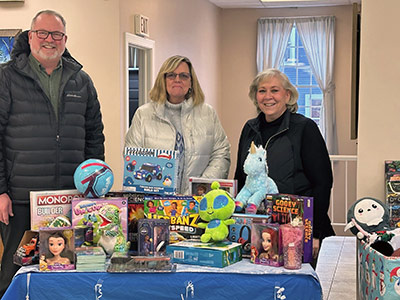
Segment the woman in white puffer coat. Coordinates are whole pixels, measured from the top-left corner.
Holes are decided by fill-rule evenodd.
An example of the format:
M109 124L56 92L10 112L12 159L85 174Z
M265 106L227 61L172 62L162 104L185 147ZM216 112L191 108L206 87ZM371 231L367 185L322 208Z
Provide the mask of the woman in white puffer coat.
M125 147L136 147L175 150L179 150L180 164L178 175L179 180L178 189L179 194L189 194L189 177L217 178L222 179L227 178L230 165L230 144L214 109L204 102L204 96L192 65L188 58L179 55L168 58L162 65L156 79L153 87L149 94L152 101L138 108L132 120L131 126L126 134Z

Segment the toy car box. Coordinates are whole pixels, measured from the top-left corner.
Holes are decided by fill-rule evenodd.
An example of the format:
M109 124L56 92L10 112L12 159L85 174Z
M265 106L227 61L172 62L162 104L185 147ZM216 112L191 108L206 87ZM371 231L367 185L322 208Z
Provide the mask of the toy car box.
M168 219L170 223L170 243L174 243L180 241L190 239L200 239L200 236L204 233L204 229L197 227L200 220L199 211L199 201L198 197L192 196L164 196L166 197L156 196L153 197L149 196L145 197L144 206L144 212L145 218L152 219Z
M24 234L14 255L13 256L13 262L18 265L23 266L34 264L37 264L39 261L39 247L38 249L39 241L39 236L38 232L30 231L32 230L27 230Z
M99 226L103 223L102 214L109 214L113 213L118 214L118 219L113 220L113 225L122 227L122 231L126 239L128 237L127 224L127 209L128 207L126 198L77 198L72 200L72 226L75 227L84 226L91 227L93 231L93 243L95 246L98 242L100 237ZM119 225L115 222L121 223Z
M204 243L197 241L184 241L167 246L167 254L172 255L173 262L177 263L190 264L214 267L224 267L240 261L242 259L241 250L241 244L227 241L222 242Z
M207 192L211 191L211 186L212 182L216 181L220 184L219 188L224 190L228 192L232 197L236 197L237 193L237 180L232 179L215 179L205 178L193 177L189 177L189 191L190 195L201 196L205 195Z
M146 148L139 148L125 147L124 156L124 168L123 189L126 191L130 191L144 193L149 193L165 195L174 195L176 192L178 180L177 175L179 160L178 159L178 151L170 150L165 150Z
M231 218L235 220L235 224L229 225L229 232L228 239L232 242L236 242L242 244L242 256L245 258L250 258L251 240L251 225L253 221L256 221L268 223L270 220L270 216L250 214L246 214L234 213Z
M400 299L400 257L391 257L385 256L370 247L364 242L357 241L358 245L357 249L358 255L358 277L359 287L358 295L360 296L360 300L374 299L385 300Z
M37 231L41 228L52 227L62 227L71 226L71 202L73 198L80 197L84 197L78 190L55 190L51 191L30 191L31 230Z

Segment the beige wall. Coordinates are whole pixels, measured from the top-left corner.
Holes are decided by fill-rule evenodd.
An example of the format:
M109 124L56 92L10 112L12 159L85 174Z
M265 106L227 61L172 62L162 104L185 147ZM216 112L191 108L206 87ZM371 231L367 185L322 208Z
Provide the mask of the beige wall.
M256 72L256 43L257 21L259 17L274 16L336 15L336 58L335 69L337 118L340 154L356 154L356 142L350 140L350 84L351 32L351 6L302 9L221 9L204 0L76 0L36 0L18 4L10 3L0 3L1 28L29 28L31 19L37 11L44 9L54 9L63 14L67 21L68 39L67 46L71 53L84 65L84 69L90 74L97 88L104 118L106 139L106 161L112 166L116 178L114 188L119 189L122 183L122 150L124 137L123 60L124 31L133 33L133 14L142 14L150 18L149 26L150 38L155 41L155 68L156 72L167 57L177 54L187 55L192 61L206 96L206 101L215 107L232 145L232 155L231 178L235 168L236 152L239 135L245 121L255 115L255 109L247 96L248 87Z
M400 109L399 95L396 89L400 81L400 62L398 58L400 51L400 42L398 38L398 13L400 9L400 2L396 0L383 0L379 1L369 0L363 0L361 19L361 46L360 69L359 137L358 150L358 178L357 197L372 196L384 200L384 161L388 159L400 159L400 140L398 136L398 124Z

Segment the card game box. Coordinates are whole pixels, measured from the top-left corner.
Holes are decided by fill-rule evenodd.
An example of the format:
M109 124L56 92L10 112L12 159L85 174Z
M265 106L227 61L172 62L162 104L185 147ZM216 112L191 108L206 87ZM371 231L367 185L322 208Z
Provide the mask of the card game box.
M236 197L237 193L237 180L232 179L215 179L205 178L193 177L189 177L189 191L190 195L201 196L205 195L207 192L211 191L211 186L212 182L216 181L220 184L219 188L224 190L228 192L232 197Z
M200 220L199 211L199 202L202 197L186 196L164 196L166 197L157 196L150 197L145 197L144 204L144 212L145 218L152 219L167 219L170 223L170 243L174 243L182 240L193 239L200 239L200 236L204 233L204 229L197 227Z
M71 226L71 203L72 199L83 196L78 190L53 190L51 191L30 191L30 198L31 224L31 230L36 231L40 228L53 227L62 227Z
M235 224L229 225L229 230L228 239L232 242L236 242L242 244L242 256L245 258L250 258L251 242L251 226L252 222L256 221L260 222L269 223L270 221L270 216L263 215L249 214L234 213L231 218L235 220Z
M39 238L40 242L39 249L39 271L62 271L75 269L74 237L73 229L70 227L68 228L64 228L52 229L48 228L39 230Z
M190 264L222 268L242 260L241 249L241 244L227 241L207 243L203 243L199 241L184 241L167 246L167 254L171 255L174 263Z
M156 256L165 255L166 247L169 243L169 221L165 219L140 219L138 222L138 254L142 256L147 256L151 255Z
M302 196L287 194L275 194L273 195L267 195L264 204L266 208L266 213L271 214L271 223L275 223L284 224L289 223L292 219L296 219L304 225L304 245L303 262L308 263L312 261L313 224L313 197Z
M93 244L96 246L100 238L99 226L104 223L109 224L110 228L112 225L116 231L120 225L125 238L129 237L127 228L128 220L128 202L126 198L77 198L72 200L72 226L75 227L84 226L91 227L93 231Z
M165 195L175 195L178 182L177 174L179 162L178 157L178 151L170 150L165 150L146 148L141 148L125 147L124 156L124 167L123 190L142 193L149 193Z

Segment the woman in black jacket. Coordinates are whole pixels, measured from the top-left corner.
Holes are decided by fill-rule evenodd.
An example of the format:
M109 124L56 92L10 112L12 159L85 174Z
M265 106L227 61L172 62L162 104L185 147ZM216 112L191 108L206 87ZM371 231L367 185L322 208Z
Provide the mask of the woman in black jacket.
M313 255L316 259L322 238L335 235L328 214L333 177L330 160L325 142L316 123L312 120L296 112L298 107L297 103L298 93L285 74L276 69L268 69L258 74L250 85L249 96L257 108L259 115L255 118L247 121L240 136L235 177L238 181L239 190L244 186L246 175L243 171L243 165L252 141L257 145L263 145L267 152L267 163L270 177L274 180L280 193L284 193L305 196L312 196L314 200Z

